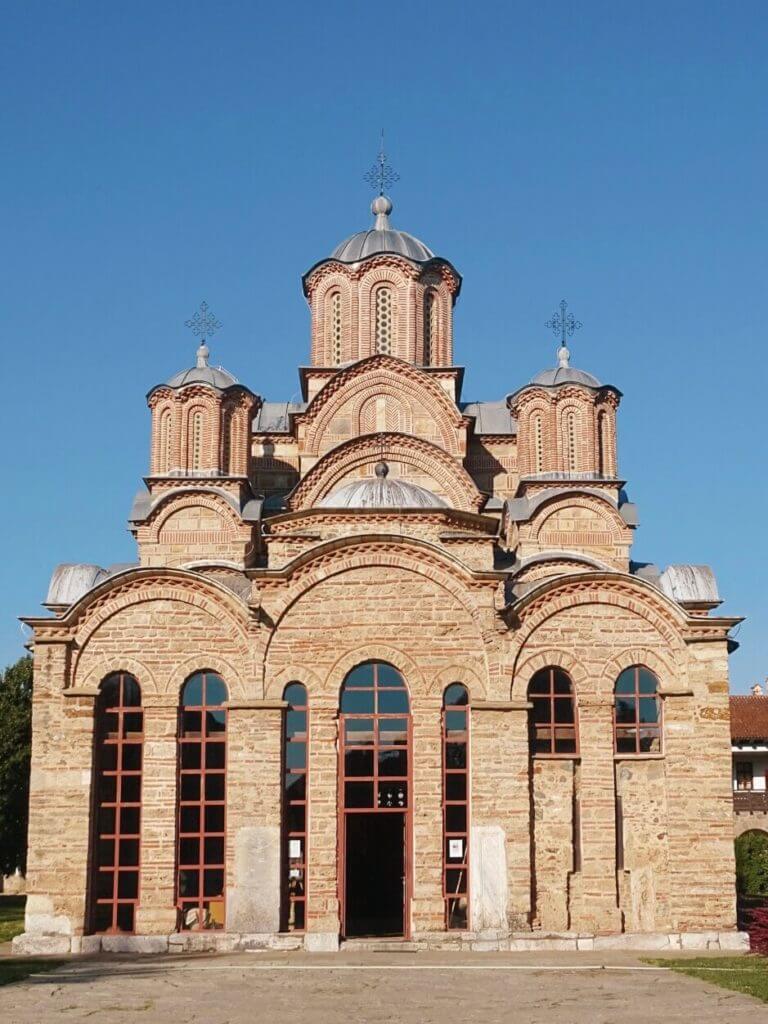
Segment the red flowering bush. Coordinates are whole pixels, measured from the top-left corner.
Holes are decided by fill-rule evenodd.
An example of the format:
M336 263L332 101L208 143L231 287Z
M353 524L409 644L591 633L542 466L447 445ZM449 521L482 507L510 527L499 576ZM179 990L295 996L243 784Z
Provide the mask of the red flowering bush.
M751 951L768 957L768 905L754 910L750 916L748 928L750 939L750 943Z

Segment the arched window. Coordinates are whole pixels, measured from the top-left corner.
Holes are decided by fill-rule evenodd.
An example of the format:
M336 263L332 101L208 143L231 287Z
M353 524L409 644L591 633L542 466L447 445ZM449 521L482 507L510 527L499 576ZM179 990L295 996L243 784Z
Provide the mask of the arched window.
M179 715L178 801L177 900L179 930L224 928L226 764L227 711L223 705L228 698L226 685L218 675L208 670L192 675L183 685Z
M608 416L603 410L598 414L597 423L598 465L598 473L600 477L605 477L613 473L609 452L609 443Z
M342 361L342 299L340 291L333 291L326 306L327 312L327 329L328 347L333 365L340 365Z
M191 470L198 470L202 468L202 458L203 428L204 418L202 410L194 410L191 416L189 432L190 436L189 441L189 452L188 465Z
M533 707L530 720L530 749L533 756L551 755L574 756L578 753L578 741L575 706L572 683L568 674L560 668L546 667L536 672L530 681L528 695Z
M425 365L433 365L438 357L437 347L439 324L439 310L437 294L432 290L428 290L425 296L424 307L424 356L423 361Z
M470 723L468 691L463 684L453 683L445 690L443 704L443 892L445 904L446 924L447 929L467 929L469 918L469 730Z
M533 421L533 432L534 473L539 474L544 471L543 423L541 414L535 414Z
M90 929L94 932L133 932L135 927L135 911L139 895L139 877L143 735L143 717L139 684L132 675L120 672L107 676L102 683L95 705L94 740L94 826L92 830L92 866L90 892Z
M375 314L375 353L392 354L392 342L394 334L394 301L392 289L386 286L377 288L374 296Z
M567 472L576 472L578 468L577 427L577 417L575 411L571 410L566 413L565 419L564 440L565 449L564 454Z
M308 764L308 705L306 688L301 683L293 682L285 688L283 699L288 705L285 716L284 741L283 876L283 916L282 931L304 931L306 918L306 876Z
M160 440L159 449L160 472L169 472L172 468L173 455L172 448L172 413L170 409L165 409L161 415L159 436Z
M658 692L658 680L654 673L644 666L637 665L626 669L619 675L615 687L614 720L615 752L619 754L630 754L661 753L661 707Z
M224 409L221 424L221 448L220 469L225 474L231 473L231 436L233 431L234 413L232 409Z

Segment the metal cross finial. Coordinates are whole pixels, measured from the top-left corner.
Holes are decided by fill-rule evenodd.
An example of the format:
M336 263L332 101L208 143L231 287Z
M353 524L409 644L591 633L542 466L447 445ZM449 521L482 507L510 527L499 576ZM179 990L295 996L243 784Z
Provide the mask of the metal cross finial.
M384 195L385 190L398 181L400 176L387 162L384 144L384 132L382 128L381 137L380 150L376 162L364 176L364 180L369 183L374 190L378 191L379 195Z
M196 312L193 317L185 322L185 326L191 329L194 336L201 337L201 345L208 338L212 337L215 332L222 326L213 314L208 312L209 306L204 300L200 306L199 312Z
M571 312L567 312L567 303L563 299L559 305L559 312L556 312L550 320L545 323L545 326L561 337L561 345L566 348L567 342L567 337L572 337L575 331L583 326L581 322L576 320Z

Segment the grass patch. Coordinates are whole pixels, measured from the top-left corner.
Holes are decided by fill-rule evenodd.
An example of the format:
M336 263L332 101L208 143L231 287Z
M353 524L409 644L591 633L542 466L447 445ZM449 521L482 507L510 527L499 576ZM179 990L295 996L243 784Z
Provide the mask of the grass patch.
M687 959L645 958L645 962L671 969L675 971L724 988L752 996L768 1003L768 958L751 955L744 956L700 957Z
M17 935L24 931L24 918L26 895L0 895L0 943L9 942Z
M67 961L59 959L45 958L2 958L0 962L0 986L7 985L21 980L33 974L53 970Z

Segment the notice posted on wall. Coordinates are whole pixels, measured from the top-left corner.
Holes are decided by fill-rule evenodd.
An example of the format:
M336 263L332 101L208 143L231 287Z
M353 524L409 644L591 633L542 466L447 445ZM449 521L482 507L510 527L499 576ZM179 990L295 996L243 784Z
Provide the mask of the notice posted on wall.
M449 839L449 858L454 859L460 859L463 857L464 847L464 843L463 839L459 838L457 839Z

